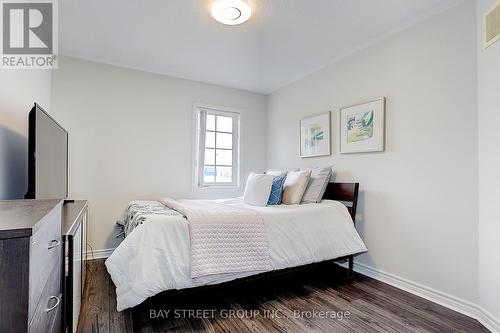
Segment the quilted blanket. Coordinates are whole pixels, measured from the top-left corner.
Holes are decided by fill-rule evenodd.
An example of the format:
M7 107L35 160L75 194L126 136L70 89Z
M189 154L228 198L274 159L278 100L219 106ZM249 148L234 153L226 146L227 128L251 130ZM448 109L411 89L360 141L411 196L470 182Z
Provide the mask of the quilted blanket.
M169 208L157 201L143 201L137 200L129 203L122 216L116 223L118 227L120 227L122 231L116 236L119 237L121 236L126 237L138 226L142 224L146 221L148 217L155 215L162 216L181 216L181 214Z
M263 218L259 212L248 208L238 207L208 200L175 200L168 198L161 198L160 202L184 215L188 221L191 245L191 278L195 278L215 274L269 271L271 267L269 251Z

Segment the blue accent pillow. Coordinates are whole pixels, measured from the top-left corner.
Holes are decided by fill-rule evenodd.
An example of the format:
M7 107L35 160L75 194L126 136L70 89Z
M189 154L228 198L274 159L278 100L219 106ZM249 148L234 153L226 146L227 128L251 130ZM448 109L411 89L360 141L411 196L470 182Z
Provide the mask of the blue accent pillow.
M273 181L270 195L268 201L268 205L279 205L282 203L282 199L283 189L286 177L287 176L278 176L273 178Z

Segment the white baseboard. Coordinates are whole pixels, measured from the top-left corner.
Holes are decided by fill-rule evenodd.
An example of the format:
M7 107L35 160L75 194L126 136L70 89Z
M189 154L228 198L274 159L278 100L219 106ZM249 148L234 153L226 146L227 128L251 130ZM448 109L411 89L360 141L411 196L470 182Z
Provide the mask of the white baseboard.
M496 333L500 333L500 319L493 316L490 312L485 309L481 307L477 307L480 312L480 318L477 318L484 326L492 332Z
M409 280L374 268L365 264L354 262L354 270L359 273L367 276L426 299L433 302L478 320L483 325L492 332L496 333L500 333L500 320L492 315L492 314L478 305L432 288ZM89 258L98 259L103 259L109 257L115 248L101 249L88 252ZM347 266L346 262L341 266Z
M354 266L354 270L359 273L375 279L423 298L478 320L483 325L492 332L496 333L500 333L500 320L478 305L432 288L386 272L379 270L364 264L355 262Z
M108 248L110 249L106 249L88 250L87 253L87 257L89 260L96 259L104 259L109 257L115 249L116 248Z

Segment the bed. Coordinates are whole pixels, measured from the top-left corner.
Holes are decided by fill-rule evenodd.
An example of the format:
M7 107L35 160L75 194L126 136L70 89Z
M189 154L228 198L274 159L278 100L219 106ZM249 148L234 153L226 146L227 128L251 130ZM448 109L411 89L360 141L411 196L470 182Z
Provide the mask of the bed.
M236 272L206 275L193 278L191 271L191 255L190 230L185 217L177 211L163 207L159 202L149 201L134 201L129 206L127 212L131 217L130 222L124 229L126 237L105 262L108 271L116 287L118 311L138 305L148 298L169 290L189 289L202 286L219 284L256 275L264 276L269 273L326 261L349 260L349 272L352 272L353 256L368 251L354 227L354 217L356 213L357 198L359 185L351 183L330 183L320 203L289 206L284 205L261 207L247 206L240 198L215 201L229 207L253 210L262 217L269 250L270 264L268 269L257 271Z

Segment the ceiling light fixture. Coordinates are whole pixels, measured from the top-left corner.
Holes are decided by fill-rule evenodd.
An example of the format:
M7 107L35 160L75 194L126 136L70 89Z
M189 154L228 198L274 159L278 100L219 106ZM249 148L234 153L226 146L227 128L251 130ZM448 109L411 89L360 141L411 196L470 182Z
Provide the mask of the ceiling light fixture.
M241 24L247 21L250 17L252 12L251 8L245 0L216 0L212 6L212 15L214 19L223 24L230 25L236 25Z

